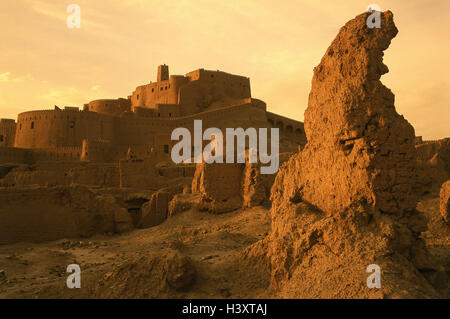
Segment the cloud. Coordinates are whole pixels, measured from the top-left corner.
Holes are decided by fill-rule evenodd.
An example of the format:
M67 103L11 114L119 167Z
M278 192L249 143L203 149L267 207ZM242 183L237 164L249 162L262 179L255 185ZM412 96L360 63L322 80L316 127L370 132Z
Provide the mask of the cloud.
M1 73L0 76L0 82L9 82L9 77L11 73L9 72L4 72L6 73Z
M10 78L11 72L5 72L0 74L0 82L22 82L30 80L34 80L34 78L29 74L27 74L23 76L12 78Z

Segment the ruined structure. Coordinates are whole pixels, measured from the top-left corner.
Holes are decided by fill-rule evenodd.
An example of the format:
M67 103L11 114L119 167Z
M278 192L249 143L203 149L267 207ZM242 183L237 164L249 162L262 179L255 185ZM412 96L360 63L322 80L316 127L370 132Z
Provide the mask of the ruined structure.
M0 244L24 241L45 241L68 237L86 237L98 233L115 232L119 233L133 229L132 220L126 209L122 207L112 195L98 194L86 187L80 185L68 187L64 186L48 187L31 186L24 188L2 188L0 194Z
M418 163L421 173L421 178L420 183L425 186L425 191L427 191L435 185L440 186L442 183L450 178L450 138L443 138L443 139L432 141L420 141L416 146Z
M272 190L272 229L268 238L247 251L247 257L258 258L268 255L267 266L271 274L271 287L283 297L318 298L412 297L437 296L436 287L445 282L442 278L443 273L427 255L418 234L426 228L422 218L415 209L417 201L415 186L417 175L414 128L395 110L393 93L380 82L381 75L388 72L388 68L382 63L384 51L398 32L391 11L382 13L381 29L371 29L366 26L367 12L358 16L343 27L314 71L308 107L305 113L305 127L308 140L305 149L293 156L280 170ZM366 268L371 264L379 265L383 274L381 289L368 289Z
M441 215L445 222L449 223L450 221L450 180L447 180L442 186L440 192L440 209Z
M269 203L270 190L275 180L276 174L260 174L261 162L251 163L249 159L249 153L247 150L245 159L245 163L228 164L222 163L215 163L211 164L201 163L197 164L194 176L192 182L192 193L201 195L198 205L198 209L208 211L214 213L223 213L235 210L242 207L252 207ZM280 165L288 160L292 153L281 153L278 157Z
M0 119L0 147L13 147L14 145L16 129L16 124L14 120L12 119Z
M228 127L279 127L281 135L299 143L306 143L302 123L266 111L266 103L251 97L249 78L219 71L197 70L182 76L169 74L168 66L164 65L158 67L157 81L140 86L127 98L95 100L85 104L82 111L75 107L66 107L62 109L56 106L53 110L31 111L18 114L17 124L12 120L0 120L0 162L31 163L46 161L69 161L116 162L127 157L127 153L130 149L137 158L150 157L150 150L170 154L171 147L177 141L171 141L171 132L178 127L185 127L192 131L194 119L203 120L203 127L217 127L221 129Z

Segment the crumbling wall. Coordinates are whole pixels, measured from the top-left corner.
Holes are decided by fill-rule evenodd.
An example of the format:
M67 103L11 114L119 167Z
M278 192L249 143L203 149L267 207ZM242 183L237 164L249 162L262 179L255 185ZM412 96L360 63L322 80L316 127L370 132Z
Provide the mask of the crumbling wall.
M2 244L22 241L37 242L70 237L88 237L95 233L122 232L133 228L132 221L126 209L117 204L114 198L110 196L98 196L85 187L79 186L66 187L62 186L48 188L48 187L38 187L8 188L0 188L0 243Z
M442 218L448 223L450 223L450 180L449 180L442 184L440 192L440 210Z
M156 226L160 224L166 220L168 216L169 210L169 204L170 202L176 194L182 193L185 186L182 182L181 184L175 184L161 189L156 192L151 196L150 200L143 205L141 211L142 215L137 225L140 228L146 228Z
M262 164L258 161L257 163L250 163L247 149L245 163L214 163L210 164L204 163L197 164L196 169L192 183L192 193L197 193L201 195L201 200L199 205L199 209L208 211L214 213L223 213L244 207L250 207L269 204L270 190L275 180L276 174L260 174ZM278 154L279 166L288 160L291 153Z
M417 195L414 189L417 178L414 142L415 136L413 127L395 110L393 93L379 81L381 75L388 72L388 67L382 63L383 52L389 45L391 40L397 33L396 27L387 21L381 29L371 29L357 25L353 22L346 24L328 49L320 64L315 68L308 106L305 112L305 129L308 141L307 146L290 164L293 178L288 177L285 184L273 196L275 200L289 200L299 198L312 204L327 212L336 212L344 210L356 202L364 202L383 211L392 213L415 209ZM294 166L294 162L301 164L301 170Z
M0 186L4 187L32 185L49 186L68 186L73 184L93 186L112 187L119 187L119 170L117 164L78 163L68 162L42 162L37 164L27 165L17 165L4 176L0 180Z
M202 197L202 202L199 208L214 213L222 213L234 210L238 208L242 207L242 198L240 186L243 172L244 164L212 163L214 164L198 163L196 171L192 183L192 193L200 193Z
M416 145L418 164L422 174L420 183L425 185L424 186L427 191L434 186L440 186L445 181L450 178L450 138L444 138L444 139L433 141L425 141L417 145Z
M250 163L247 151L246 157L246 161L240 185L239 186L241 190L243 201L243 207L251 207L270 204L270 192L273 184L274 184L277 173L273 174L261 174L261 164L259 161L256 163ZM280 153L278 157L280 167L287 161L293 153Z
M305 128L308 141L304 150L296 154L280 169L271 193L272 205L271 214L272 222L271 233L266 239L245 251L244 258L260 262L262 256L268 256L266 267L271 271L271 287L279 296L299 298L382 298L439 296L438 290L447 285L442 267L438 266L427 253L419 236L426 226L423 218L415 209L417 201L417 168L414 144L415 136L413 127L395 110L393 93L380 82L380 77L389 70L382 62L383 53L397 33L391 11L381 13L381 28L369 29L366 24L368 13L361 14L343 26L314 72L308 106L305 115ZM370 289L366 283L369 274L365 271L371 263L380 266L382 286L378 289Z

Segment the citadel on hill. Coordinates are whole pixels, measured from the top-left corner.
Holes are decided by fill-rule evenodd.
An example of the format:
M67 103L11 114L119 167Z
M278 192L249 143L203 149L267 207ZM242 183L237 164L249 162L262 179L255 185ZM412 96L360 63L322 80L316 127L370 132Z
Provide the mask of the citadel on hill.
M138 86L132 94L126 98L94 100L84 105L83 110L76 107L55 108L51 110L30 111L19 114L16 122L11 119L0 119L0 162L31 163L42 161L71 161L114 162L126 158L130 151L137 157L144 158L150 155L152 151L169 154L174 143L171 139L171 132L178 127L185 127L192 131L194 120L202 120L204 127L216 127L222 129L229 127L254 127L261 128L279 127L281 137L299 144L307 143L302 123L267 111L264 101L252 98L249 78L218 71L212 71L201 69L183 75L169 75L169 68L166 64L158 66L157 81Z

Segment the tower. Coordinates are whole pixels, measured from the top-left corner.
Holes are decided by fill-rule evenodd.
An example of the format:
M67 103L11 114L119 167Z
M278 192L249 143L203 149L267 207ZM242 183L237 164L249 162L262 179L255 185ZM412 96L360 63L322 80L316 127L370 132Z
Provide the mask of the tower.
M161 81L169 80L169 69L168 65L164 65L159 65L158 68L157 80L158 82Z

